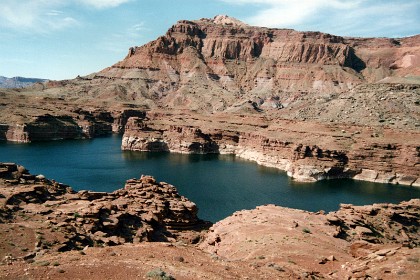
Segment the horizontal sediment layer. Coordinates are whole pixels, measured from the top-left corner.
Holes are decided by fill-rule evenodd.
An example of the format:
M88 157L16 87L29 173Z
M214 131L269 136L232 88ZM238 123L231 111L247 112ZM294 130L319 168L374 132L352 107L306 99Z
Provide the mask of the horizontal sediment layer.
M405 143L395 143L393 136L395 132L385 131L383 137L376 139L365 135L370 133L368 128L358 127L348 127L336 133L337 127L333 128L318 124L299 122L279 122L275 125L241 123L232 116L229 121L213 119L209 121L202 118L183 116L184 120L175 122L157 118L145 120L138 118L129 118L122 141L122 150L147 151L166 151L184 153L210 153L233 154L242 158L254 161L264 166L273 167L286 171L288 175L298 181L307 182L337 178L350 178L367 181L406 185L420 187L419 147L409 141ZM312 131L305 130L310 126L315 126Z
M145 113L139 110L124 110L112 112L101 110L86 111L79 109L74 109L62 115L57 115L43 114L33 117L32 120L21 123L5 124L0 124L0 140L22 143L27 143L35 141L46 141L66 139L82 139L91 138L114 133L121 133L123 130L128 118L133 116L144 117Z
M149 112L134 110L115 112L79 112L75 115L54 116L50 115L41 115L26 124L0 125L0 140L27 142L45 140L89 138L124 131L122 142L122 150L155 151L167 151L183 153L209 153L232 154L242 158L254 161L262 165L276 168L286 171L288 175L298 181L308 182L336 178L350 178L373 182L397 184L420 187L420 147L416 141L420 136L417 131L408 131L381 128L380 133L374 128L361 126L322 124L316 122L285 120L267 121L257 116L235 115L213 115L211 120L205 116L186 113L172 115L167 112Z

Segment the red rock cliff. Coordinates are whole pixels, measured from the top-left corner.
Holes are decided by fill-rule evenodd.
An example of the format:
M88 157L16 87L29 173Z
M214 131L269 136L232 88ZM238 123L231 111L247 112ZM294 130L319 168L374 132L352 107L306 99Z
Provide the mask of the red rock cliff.
M235 102L235 95L248 95L266 98L284 91L289 93L299 91L320 92L324 91L337 92L350 89L362 83L403 77L409 73L419 75L420 55L419 36L401 39L375 38L347 38L319 32L303 32L287 29L273 29L249 26L231 18L218 16L213 19L204 19L193 21L181 20L171 27L165 35L143 46L131 48L125 59L98 73L95 78L110 78L138 80L142 94L169 106L190 106L198 102L203 102L202 94L205 89L210 110L222 110Z

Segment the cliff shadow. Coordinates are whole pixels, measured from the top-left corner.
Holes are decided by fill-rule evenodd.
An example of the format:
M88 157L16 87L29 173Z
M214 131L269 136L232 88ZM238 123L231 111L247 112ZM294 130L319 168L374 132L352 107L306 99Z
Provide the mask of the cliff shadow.
M152 152L169 152L169 147L167 143L166 142L156 141L155 142L151 142L147 143L146 148L147 151Z
M366 68L366 63L356 55L355 51L351 46L349 49L348 55L345 61L343 66L348 67L349 67L360 73L360 72Z
M218 154L220 153L219 146L216 142L212 141L207 141L203 143L199 142L193 142L189 145L188 150L190 153L199 154Z

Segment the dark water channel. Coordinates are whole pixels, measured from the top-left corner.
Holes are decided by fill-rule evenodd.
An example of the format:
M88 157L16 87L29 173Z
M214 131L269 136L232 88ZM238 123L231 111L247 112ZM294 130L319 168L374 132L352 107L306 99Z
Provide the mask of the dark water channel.
M323 210L328 211L337 210L340 203L350 203L358 205L386 202L396 203L401 201L420 197L420 189L409 187L348 180L335 180L312 183L295 183L285 173L276 169L259 166L255 163L227 155L191 155L163 153L128 152L120 150L121 139L120 135L90 140L74 140L43 142L27 144L16 144L0 142L0 162L16 162L25 166L33 174L42 174L49 178L70 185L76 190L86 189L97 191L111 191L123 187L126 179L139 177L143 174L152 175L159 181L165 181L176 186L180 194L187 197L198 205L200 218L215 222L241 209L251 209L258 205L272 204L313 211Z

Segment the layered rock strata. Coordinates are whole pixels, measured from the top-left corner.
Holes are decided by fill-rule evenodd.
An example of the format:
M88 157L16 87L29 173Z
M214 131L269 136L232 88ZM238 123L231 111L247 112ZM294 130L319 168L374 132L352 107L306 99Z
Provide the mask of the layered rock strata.
M239 105L250 101L267 108L287 106L310 96L319 99L335 94L349 91L360 85L383 83L419 84L420 35L404 38L349 38L318 32L300 32L289 29L273 29L242 24L231 24L217 17L213 19L204 19L192 21L182 20L173 25L164 35L144 45L130 48L127 56L121 61L96 73L70 80L48 82L24 91L33 91L62 99L70 103L78 103L83 107L96 101L107 107L115 103L134 104L152 108L181 108L208 112L235 111ZM229 18L228 22L237 22L237 20Z
M378 38L347 38L319 32L300 32L288 29L272 29L241 24L228 24L216 17L212 19L204 19L193 21L181 20L171 27L166 34L143 46L130 48L127 56L121 61L89 77L93 80L136 81L136 89L129 88L122 94L128 98L140 99L145 97L162 106L190 108L208 111L220 111L231 109L236 102L251 99L269 104L273 97L279 99L281 103L287 103L300 93L335 93L349 90L361 84L379 82L409 82L418 83L419 70L419 36L398 39ZM233 23L238 20L229 18Z
M113 133L122 133L128 118L135 116L141 118L145 116L145 112L138 110L126 110L111 112L104 110L97 110L89 111L78 108L73 111L69 110L68 114L44 114L33 116L31 120L23 121L21 123L9 124L4 124L0 125L0 140L25 143L36 141L46 141L64 139L77 139L92 138L105 135L109 135Z
M232 154L255 161L260 164L285 170L290 176L299 181L312 181L335 178L351 178L376 182L420 186L420 164L419 147L414 140L408 141L412 134L407 134L406 143L396 142L392 135L393 131L382 131L386 135L385 139L376 139L371 137L370 130L362 127L343 126L337 131L337 127L304 122L277 121L273 122L263 118L250 120L245 117L232 116L228 117L213 115L210 120L201 116L184 114L182 118L178 118L174 115L162 113L163 114L151 114L146 119L134 118L128 120L122 142L122 150L147 151L166 151L186 153L209 153ZM399 136L406 135L402 132Z

